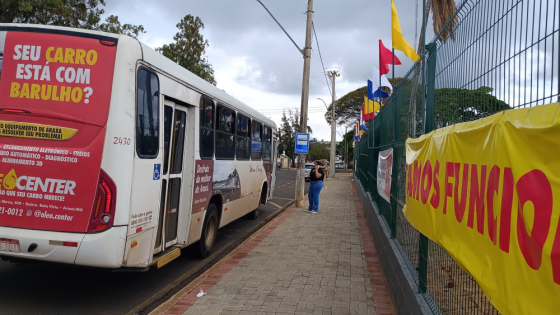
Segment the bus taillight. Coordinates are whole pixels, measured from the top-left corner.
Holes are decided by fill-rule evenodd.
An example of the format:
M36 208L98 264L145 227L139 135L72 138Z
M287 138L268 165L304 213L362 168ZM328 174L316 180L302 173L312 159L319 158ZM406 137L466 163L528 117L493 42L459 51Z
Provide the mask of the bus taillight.
M25 110L17 109L12 109L2 108L1 110L0 108L0 112L4 113L19 114L30 114L30 112Z
M107 174L106 172L101 169L92 211L90 222L88 228L88 232L100 232L111 228L113 225L115 211L116 191L116 186L112 180Z

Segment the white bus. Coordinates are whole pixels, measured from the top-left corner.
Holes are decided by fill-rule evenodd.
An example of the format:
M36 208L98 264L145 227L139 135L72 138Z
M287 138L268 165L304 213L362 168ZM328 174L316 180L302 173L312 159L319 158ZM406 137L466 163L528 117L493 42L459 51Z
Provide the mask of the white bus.
M218 229L243 216L257 217L260 205L272 197L276 169L271 162L276 142L273 136L276 126L273 121L173 62L135 39L125 36L85 30L24 24L0 24L0 53L3 57L0 78L0 258L12 261L27 259L106 268L161 266L180 255L180 249L189 245L199 246L202 257L210 255Z

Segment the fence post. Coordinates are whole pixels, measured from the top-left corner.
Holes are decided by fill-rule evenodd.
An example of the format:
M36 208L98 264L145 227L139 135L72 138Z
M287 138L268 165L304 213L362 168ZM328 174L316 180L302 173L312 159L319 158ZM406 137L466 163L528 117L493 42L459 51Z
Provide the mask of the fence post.
M390 220L389 224L391 233L391 239L396 239L396 231L397 223L396 225L397 212L398 174L398 165L396 157L395 145L397 138L398 129L397 118L397 107L399 103L399 95L397 92L397 88L395 85L392 97L392 108L393 112L392 119L392 146L393 151L391 179L391 184L390 203L391 209Z
M436 58L437 47L435 43L431 43L426 46L428 53L428 58L427 65L428 69L427 74L427 81L425 111L425 132L426 134L433 131L434 123L434 108L435 86ZM428 238L424 235L420 233L419 246L419 263L418 267L419 279L419 288L422 293L426 292L428 260L428 244L429 246Z

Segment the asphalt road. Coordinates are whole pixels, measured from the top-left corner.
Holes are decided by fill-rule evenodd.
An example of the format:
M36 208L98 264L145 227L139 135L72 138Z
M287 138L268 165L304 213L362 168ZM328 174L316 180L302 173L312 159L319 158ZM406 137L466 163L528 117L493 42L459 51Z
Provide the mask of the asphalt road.
M81 268L67 265L47 264L16 264L0 261L0 314L126 314L164 290L177 279L190 271L203 261L197 257L195 248L191 246L182 250L181 256L159 270L153 268L146 272L136 273L113 273L97 269ZM295 187L295 171L282 170L277 172L276 188L273 199L266 205L261 207L259 218L255 221L243 218L233 222L219 231L215 250L235 243L244 238L256 224L293 200Z

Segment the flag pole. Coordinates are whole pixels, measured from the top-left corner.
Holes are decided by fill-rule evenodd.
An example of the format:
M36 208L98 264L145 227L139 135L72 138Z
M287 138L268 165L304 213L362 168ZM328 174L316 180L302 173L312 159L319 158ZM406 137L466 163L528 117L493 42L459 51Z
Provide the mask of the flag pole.
M395 82L394 84L395 78L395 72L394 68L395 64L394 63L395 61L394 48L392 48L392 64L393 62L392 67L392 81L393 89L395 89Z
M394 75L395 73L394 69L395 63L394 46L392 41L391 40L392 52L392 81L391 83L393 87L393 93L395 93L396 92L395 79ZM392 21L393 17L392 12L392 8L393 2L391 2L391 24L392 26ZM391 33L393 33L393 28L391 27Z
M380 44L378 45L379 55L379 82L378 80L379 85L378 87L379 99L380 107L383 103L382 104L381 86L381 66L381 57L380 59L381 52L380 45L382 44ZM380 42L381 43L381 39ZM381 108L380 109L381 111Z

